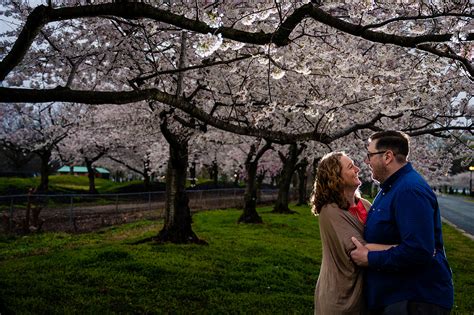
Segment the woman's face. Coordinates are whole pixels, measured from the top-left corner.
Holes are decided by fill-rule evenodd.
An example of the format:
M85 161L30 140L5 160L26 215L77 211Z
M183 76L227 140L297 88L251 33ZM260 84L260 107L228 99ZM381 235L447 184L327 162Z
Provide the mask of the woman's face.
M341 177L343 182L343 186L345 187L352 188L358 188L361 184L361 182L358 175L360 170L348 156L342 155L340 159L341 169L342 167L341 173Z

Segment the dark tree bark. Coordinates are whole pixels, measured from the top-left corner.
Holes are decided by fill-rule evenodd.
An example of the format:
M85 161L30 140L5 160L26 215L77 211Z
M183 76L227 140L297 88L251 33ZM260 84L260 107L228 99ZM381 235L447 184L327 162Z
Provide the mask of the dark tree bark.
M148 154L147 153L146 158L143 162L143 175L142 173L144 184L144 190L147 191L151 191L151 178L150 173L151 175L150 164L150 159Z
M313 190L314 183L316 179L317 170L318 164L321 159L321 157L317 157L315 158L314 158L311 164L311 190Z
M303 143L298 149L298 145L295 143L291 143L289 151L285 157L280 151L279 156L283 163L283 167L280 175L279 188L278 193L277 200L272 213L276 213L289 214L295 213L295 211L289 209L289 192L292 178L297 166L298 157L305 147Z
M210 170L210 174L212 181L213 179L214 187L217 188L218 188L218 165L216 160L214 160L211 165Z
M95 168L91 165L93 165L93 161L92 161L87 158L85 158L85 162L87 169L88 173L89 189L89 194L96 194L98 193L95 186Z
M94 167L93 168L93 163L94 163L104 156L108 150L107 148L99 148L99 152L95 156L91 158L85 157L84 160L88 171L89 189L89 194L96 194L98 193L95 186L95 177L96 171ZM83 148L82 150L81 148L79 153L84 154Z
M263 182L264 179L266 174L266 171L262 171L257 174L257 202L260 202L261 200L261 189Z
M45 150L35 152L40 158L41 163L40 172L40 184L37 188L37 191L41 193L47 192L49 187L49 177L50 169L49 164L52 153L52 150L45 149Z
M258 162L265 152L271 148L271 143L267 142L257 153L257 148L255 144L251 145L245 164L245 169L247 174L246 181L246 187L244 197L244 211L238 220L238 223L263 223L262 218L258 214L256 210L257 198L257 174Z
M191 164L190 169L189 167L190 173L190 181L191 187L195 187L196 185L196 163L194 160Z
M188 140L187 136L179 137L168 130L166 117L160 125L161 130L170 147L170 154L168 162L166 177L166 201L164 225L162 229L154 239L156 241L160 243L170 242L177 244L185 244L189 243L206 244L206 242L198 238L196 234L192 231L192 223L191 212L189 206L189 200L185 188L187 175L188 157Z
M306 176L307 170L308 162L306 158L303 158L300 163L299 162L297 166L298 182L298 201L297 205L299 206L308 204L307 189L306 191L307 181L307 174Z
M144 186L144 190L147 191L151 191L151 182L150 173L149 171L145 166L143 174Z
M317 171L317 169L320 159L321 161L321 157L316 157L318 158L314 158L312 164L312 176L313 182L316 177Z
M240 174L237 170L235 171L234 172L234 187L239 187Z

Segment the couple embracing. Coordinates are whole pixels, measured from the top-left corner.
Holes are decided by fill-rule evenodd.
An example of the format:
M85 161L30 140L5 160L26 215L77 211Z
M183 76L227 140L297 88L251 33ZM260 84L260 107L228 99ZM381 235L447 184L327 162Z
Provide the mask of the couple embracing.
M341 152L334 152L327 155L320 161L311 201L313 214L319 215L319 221L323 255L320 272L315 291L315 314L321 315L342 314L401 314L449 314L453 304L453 292L452 275L445 254L442 235L440 214L436 196L426 182L407 160L409 153L409 137L401 131L383 131L373 134L369 139L365 161L369 166L374 180L380 183L380 190L372 205L358 194L358 188L361 183L358 177L359 169L349 157Z

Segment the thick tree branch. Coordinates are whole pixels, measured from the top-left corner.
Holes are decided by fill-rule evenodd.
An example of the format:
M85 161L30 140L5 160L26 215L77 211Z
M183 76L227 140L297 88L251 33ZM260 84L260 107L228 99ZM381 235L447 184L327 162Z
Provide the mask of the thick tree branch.
M442 17L455 17L474 18L474 16L472 13L468 13L442 12L444 13L440 13L431 15L422 16L424 15L410 16L401 16L385 20L385 21L378 23L371 24L364 26L364 29L368 29L379 28L388 24L401 21L406 21L427 20L436 19Z
M128 169L143 176L145 175L145 172L144 172L133 167L126 163L121 160L109 155L106 157L113 161L117 163L122 165Z
M448 58L459 61L467 72L469 73L471 80L474 80L474 68L473 64L471 64L469 60L449 51L449 49L438 49L433 46L434 45L428 44L422 44L417 46L418 49L423 50L436 55L440 57Z
M402 131L406 132L408 135L414 137L422 135L428 134L439 137L442 132L458 130L461 131L465 131L467 130L472 136L474 133L474 125L470 124L469 126L446 126L435 128L413 131L412 132L410 128L402 129Z
M272 145L271 141L265 140L265 145L259 149L257 153L256 152L254 161L259 161L260 159L264 154L267 150L272 149Z
M0 102L34 102L36 103L58 101L56 102L66 102L81 103L93 105L106 104L125 104L137 102L154 100L178 109L206 123L219 129L243 135L246 135L269 139L277 143L287 143L312 139L325 143L332 139L326 134L322 134L315 132L311 132L299 134L291 134L280 131L270 131L263 129L241 126L225 122L217 118L188 102L184 98L165 93L156 89L138 90L126 92L105 92L73 90L65 88L59 88L47 90L41 90L10 88L4 88L0 87Z
M257 32L249 32L227 27L214 28L201 21L186 18L144 3L134 2L130 3L126 2L59 8L55 9L41 5L35 8L29 16L25 25L12 49L0 64L0 81L3 81L8 74L22 59L43 25L51 22L89 17L110 16L120 17L126 19L136 19L147 18L179 27L188 30L203 34L220 34L225 38L246 43L260 45L273 43L279 46L288 45L291 41L289 37L292 32L303 19L310 17L316 21L332 27L348 34L374 42L397 45L402 47L417 48L419 44L438 42L449 42L453 34L433 34L414 36L403 36L373 31L361 25L351 23L335 17L310 3L302 6L289 15L273 33ZM467 34L467 41L474 41L474 33ZM469 72L473 78L474 72Z
M145 76L135 78L130 81L139 85L148 80L164 74L173 74L181 72L191 71L192 70L201 69L218 65L227 65L231 63L243 60L264 54L262 53L258 53L254 55L245 55L231 59L199 64L194 66L185 67L177 69L164 70Z
M365 129L369 129L374 131L378 131L383 130L379 127L375 127L375 123L379 121L384 117L390 118L393 119L399 118L403 116L403 113L401 113L393 115L385 115L381 113L379 113L370 120L368 122L364 123L355 124L344 129L336 133L332 136L333 140L339 139L344 137L358 130Z
M295 134L281 131L261 129L254 127L237 125L230 123L211 115L187 101L185 98L169 94L156 89L138 90L123 92L110 92L88 91L73 90L66 88L60 88L45 90L41 90L0 87L0 102L15 103L73 102L93 105L106 104L125 104L143 101L156 101L180 110L205 123L222 130L237 134L250 136L266 139L275 143L285 144L311 140L317 141L323 144L329 144L335 140L346 136L359 130L368 129L376 131L383 129L374 125L383 118L398 119L404 114L386 115L379 113L367 122L352 125L333 134L324 133L317 130ZM412 133L415 135L451 130L470 130L472 133L472 125L467 127L459 126L449 126L441 128L419 130Z
M0 63L0 82L3 81L10 71L14 69L21 61L24 57L26 53L43 26L44 25L49 22L48 12L52 10L45 6L39 6L30 14L22 30L10 51Z

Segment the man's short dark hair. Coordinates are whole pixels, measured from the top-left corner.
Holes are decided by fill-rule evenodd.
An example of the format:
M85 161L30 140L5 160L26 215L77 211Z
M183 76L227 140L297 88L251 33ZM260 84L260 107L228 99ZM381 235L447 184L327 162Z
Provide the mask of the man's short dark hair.
M391 150L394 154L398 162L405 162L409 154L410 139L408 135L403 132L394 130L386 130L388 131L383 131L372 134L369 138L369 141L377 140L375 147L377 151L387 150Z

